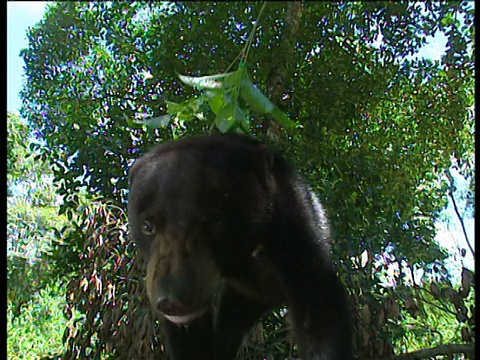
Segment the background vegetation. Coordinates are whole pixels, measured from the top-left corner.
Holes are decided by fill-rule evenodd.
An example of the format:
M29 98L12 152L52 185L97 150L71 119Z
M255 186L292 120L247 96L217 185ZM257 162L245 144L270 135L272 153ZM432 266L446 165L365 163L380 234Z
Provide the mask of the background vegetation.
M61 2L51 5L42 21L28 32L29 47L23 51L27 81L22 94L25 123L9 114L8 129L8 306L9 358L44 356L66 359L89 358L164 358L162 338L143 294L143 264L134 261L135 247L128 241L125 208L128 168L134 160L155 143L210 131L245 131L268 142L285 154L308 179L328 209L335 235L335 258L351 297L356 330L355 348L359 359L403 358L449 357L472 359L475 339L474 272L463 267L460 278L454 280L443 265L448 254L435 241L435 222L455 185L447 173L453 164L474 185L474 3L464 2L423 3L413 2L271 2L187 3ZM265 317L253 331L242 353L244 359L279 359L295 357L295 347L288 334L284 308ZM412 57L437 30L447 35L447 50L439 63ZM195 88L179 79L178 73L194 77L228 72L242 74L232 80L218 79L219 89L197 79ZM248 79L269 98L245 85Z

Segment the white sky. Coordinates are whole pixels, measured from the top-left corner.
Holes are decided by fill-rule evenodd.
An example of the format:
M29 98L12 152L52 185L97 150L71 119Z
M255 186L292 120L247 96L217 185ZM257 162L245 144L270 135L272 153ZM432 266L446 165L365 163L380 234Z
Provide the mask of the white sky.
M26 35L27 28L33 26L42 19L46 6L49 2L31 1L7 1L7 110L18 112L20 108L21 104L18 94L21 89L23 78L23 59L19 56L20 50L28 46ZM439 231L437 237L438 241L444 246L450 249L455 247L457 243L466 248L465 240L458 221L450 205L444 214L452 219L451 224L439 223ZM419 52L418 56L422 56L435 60L439 60L445 49L446 38L442 33L434 38ZM467 228L472 246L474 246L474 219L467 219ZM470 269L474 269L474 262L473 257L469 256L465 263ZM466 254L470 255L469 250ZM460 177L459 181L463 181Z
M7 111L18 111L21 104L18 94L22 88L23 60L19 54L21 49L27 48L28 44L26 36L27 27L33 27L38 21L42 19L47 2L33 1L7 1Z

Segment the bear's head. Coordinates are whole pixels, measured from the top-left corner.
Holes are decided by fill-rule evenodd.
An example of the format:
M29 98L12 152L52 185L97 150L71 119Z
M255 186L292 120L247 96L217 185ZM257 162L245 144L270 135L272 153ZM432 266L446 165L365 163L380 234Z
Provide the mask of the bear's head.
M238 266L228 259L238 258L242 251L248 257L258 246L262 229L269 222L272 211L275 186L271 168L273 157L266 147L246 137L217 135L205 137L189 138L160 145L135 162L129 173L130 181L128 212L131 233L147 263L146 285L148 297L152 307L172 322L178 324L186 324L210 308L212 301L221 284L221 279Z

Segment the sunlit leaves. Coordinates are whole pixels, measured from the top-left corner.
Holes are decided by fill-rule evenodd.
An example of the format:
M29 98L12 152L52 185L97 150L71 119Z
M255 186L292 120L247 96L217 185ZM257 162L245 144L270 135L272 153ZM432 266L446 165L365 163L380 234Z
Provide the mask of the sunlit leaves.
M269 114L275 118L280 124L286 128L292 128L297 125L289 119L287 115L276 106L252 83L243 67L239 67L237 71L228 73L197 77L179 75L179 78L186 84L205 91L195 100L198 104L204 102L209 104L211 109L215 115L215 126L222 132L226 132L238 128L247 134L249 131L249 124L248 107L260 114ZM168 111L175 118L186 121L191 120L194 116L199 117L194 113L201 107L191 108L191 100L187 100L184 104L175 104L175 107L169 106L167 101ZM190 115L186 118L183 116L186 112ZM203 119L203 112L201 116ZM246 104L247 108L243 105Z

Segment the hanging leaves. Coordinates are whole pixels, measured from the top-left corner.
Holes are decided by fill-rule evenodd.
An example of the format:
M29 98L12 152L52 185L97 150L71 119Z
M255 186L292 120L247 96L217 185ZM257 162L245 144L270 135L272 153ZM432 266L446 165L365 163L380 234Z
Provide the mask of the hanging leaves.
M145 120L142 124L152 128L156 128L168 125L171 120L188 121L195 119L204 119L204 109L202 105L207 104L215 116L214 124L220 132L239 131L249 133L249 108L259 114L269 114L285 128L292 129L299 126L293 121L264 95L252 82L243 66L240 66L237 71L206 76L194 77L178 74L180 80L185 84L204 91L195 98L187 100L181 103L166 102L168 115Z

